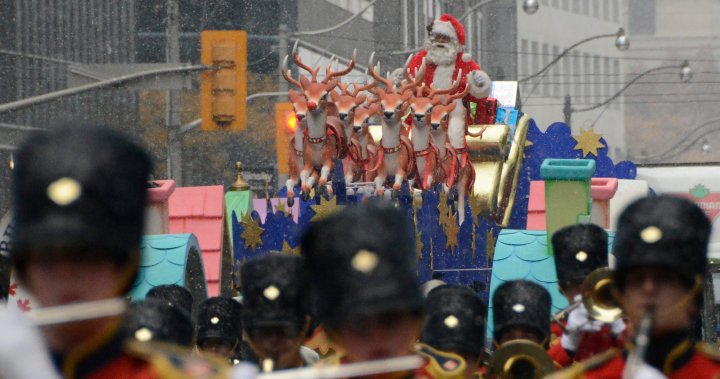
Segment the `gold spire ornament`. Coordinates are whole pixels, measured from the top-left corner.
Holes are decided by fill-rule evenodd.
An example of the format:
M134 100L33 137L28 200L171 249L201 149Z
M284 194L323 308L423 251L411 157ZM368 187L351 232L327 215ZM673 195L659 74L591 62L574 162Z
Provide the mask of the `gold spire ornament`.
M439 225L444 226L447 222L449 214L449 208L447 203L448 195L446 191L440 191L439 202L437 208L439 212Z
M250 189L250 187L243 177L242 172L242 164L239 160L235 163L236 173L236 178L235 182L230 185L229 190L232 191L246 191Z
M598 156L597 149L603 148L604 146L600 141L602 135L594 132L594 128L590 127L588 130L582 129L581 128L579 136L571 136L577 141L577 145L573 148L576 150L582 150L583 158L591 154L597 157Z
M248 211L242 219L241 223L243 224L244 230L241 235L244 241L246 249L247 248L255 249L262 244L261 236L264 231L264 229L258 225L258 224L250 215Z
M421 232L417 230L416 235L416 257L419 262L422 258L422 249L424 246L421 239Z
M474 226L479 226L479 217L482 212L482 206L481 202L480 195L474 193L470 195L469 204L471 209L471 213L473 217L473 222Z
M496 242L496 239L493 232L489 230L486 235L486 251L487 267L492 267L492 265L494 254Z
M446 237L446 247L451 251L458 246L458 239L459 227L457 223L457 214L453 213L452 215L448 216L447 223L445 224L443 229L445 233Z
M315 214L312 218L311 222L319 221L333 214L342 210L345 207L337 204L337 199L333 196L330 200L326 200L321 195L320 200L320 204L310 206Z

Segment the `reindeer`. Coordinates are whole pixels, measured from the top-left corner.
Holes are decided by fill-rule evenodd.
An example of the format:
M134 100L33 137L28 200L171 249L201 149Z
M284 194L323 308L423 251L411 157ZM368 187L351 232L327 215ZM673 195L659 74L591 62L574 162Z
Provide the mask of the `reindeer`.
M349 170L345 172L346 183L351 183L357 181L367 182L374 181L376 175L374 171L370 170L370 164L375 161L377 154L377 147L373 138L369 130L369 118L378 112L381 106L374 102L368 105L361 105L356 107L354 113L352 122L353 134L352 144L349 148L350 166Z
M417 188L422 189L428 189L432 187L436 178L441 182L445 176L439 164L438 150L430 140L430 127L429 123L432 110L436 106L445 100L441 95L445 95L456 90L460 83L458 78L450 88L442 90L434 89L424 85L417 87L415 96L409 100L412 118L412 140L416 165ZM412 76L406 68L404 72L406 80L411 81Z
M412 97L412 89L418 86L423 81L425 69L424 62L416 80L401 84L399 89L394 88L394 80L383 78L373 68L374 53L368 66L368 71L375 80L385 85L385 90L376 87L373 92L380 101L380 108L382 112L382 131L381 148L378 153L377 164L372 170L378 170L375 180L377 196L384 195L384 186L390 172L394 178L393 191L398 191L403 181L414 172L414 158L410 141L405 136L401 138L402 124L402 119L410 104L406 102Z
M307 129L307 124L305 118L307 111L307 103L304 97L293 90L289 90L289 97L293 105L293 108L298 121L294 131L294 135L290 141L289 146L288 162L289 168L289 177L286 182L287 194L287 202L290 207L294 202L294 186L298 184L299 180L300 170L304 165L304 147L305 133Z
M335 164L335 160L339 157L341 147L344 142L344 136L341 131L343 126L339 118L328 115L328 110L333 107L327 100L328 93L336 87L338 82L335 78L345 75L353 69L355 62L355 51L349 65L344 70L332 72L330 66L326 67L326 75L323 81L318 81L317 75L321 67L311 68L302 62L296 48L297 42L293 50L293 59L297 66L311 73L311 79L301 75L298 80L293 79L287 66L288 55L284 58L282 74L286 80L301 89L306 101L308 110L306 117L307 129L303 152L304 165L300 175L302 192L306 196L317 182L320 186L320 192L324 189Z
M461 130L452 128L454 119L453 117L457 114L457 106L464 106L458 101L468 94L470 87L466 84L464 90L449 96L442 103L446 105L445 122L447 129L447 136L449 140L449 146L454 153L455 157L450 163L443 163L444 167L450 166L450 175L446 184L449 188L453 188L453 182L456 182L455 187L457 193L458 207L458 220L460 225L464 220L465 199L472 190L475 178L475 172L466 150L466 126ZM482 131L476 135L471 135L481 137Z
M457 176L457 153L447 140L448 121L449 115L454 109L456 105L454 102L447 105L440 103L432 108L430 119L432 143L436 150L439 162L439 168L443 179L443 190L447 192L453 186Z

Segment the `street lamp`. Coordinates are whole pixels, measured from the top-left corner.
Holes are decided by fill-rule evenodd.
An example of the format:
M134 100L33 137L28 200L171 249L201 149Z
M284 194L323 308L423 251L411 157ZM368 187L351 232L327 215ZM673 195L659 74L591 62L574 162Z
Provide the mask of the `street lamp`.
M623 51L627 50L629 47L629 41L623 28L619 28L616 33L602 34L586 38L571 45L556 56L545 66L537 72L527 77L520 79L519 82L526 82L534 78L543 74L571 51L578 46L594 40L611 37L615 37L615 45L618 50Z
M608 104L617 98L633 84L646 75L653 72L669 69L680 69L680 79L684 82L688 82L692 77L692 72L688 61L686 60L680 65L669 65L652 68L641 73L636 76L622 87L621 89L604 101L589 107L576 109L572 108L571 99L570 95L566 93L563 111L566 124L570 125L571 117L573 113L590 111L601 107Z
M531 15L537 12L539 8L539 2L536 0L524 0L523 5L523 9L527 14ZM471 14L472 12L481 7L499 0L486 0L478 3L474 5L465 11L457 20L461 21Z

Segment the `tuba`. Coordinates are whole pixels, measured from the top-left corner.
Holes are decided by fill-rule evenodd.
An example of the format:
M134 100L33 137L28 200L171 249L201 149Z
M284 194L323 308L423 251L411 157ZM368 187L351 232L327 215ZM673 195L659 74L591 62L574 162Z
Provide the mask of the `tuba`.
M507 379L534 378L542 378L556 370L555 364L542 347L536 343L523 339L508 342L499 347L491 356L488 367L488 371L492 377Z

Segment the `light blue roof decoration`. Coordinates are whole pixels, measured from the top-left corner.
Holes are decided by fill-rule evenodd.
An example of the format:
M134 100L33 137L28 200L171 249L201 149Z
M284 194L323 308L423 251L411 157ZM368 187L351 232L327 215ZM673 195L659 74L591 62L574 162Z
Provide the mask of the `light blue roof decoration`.
M188 288L193 296L194 306L207 297L207 290L199 244L196 237L192 234L165 234L161 235L144 235L141 244L141 258L137 278L130 291L130 295L133 301L143 300L150 289L163 284L177 284Z
M565 308L568 304L564 296L560 293L557 283L557 276L553 256L547 254L547 231L505 229L501 231L498 237L493 258L492 274L490 281L490 300L497 287L508 281L522 279L535 282L547 289L551 296L552 304L551 310L553 314ZM492 312L492 299L488 303L488 339L492 339L492 334L494 323ZM609 231L608 241L610 250L614 237L614 232Z

